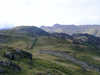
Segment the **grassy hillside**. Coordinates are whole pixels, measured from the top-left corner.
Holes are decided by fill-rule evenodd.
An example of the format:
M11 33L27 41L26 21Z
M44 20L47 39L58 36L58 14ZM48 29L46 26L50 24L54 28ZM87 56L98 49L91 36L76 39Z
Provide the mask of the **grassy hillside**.
M12 29L4 30L0 31L0 34L7 34L10 35L8 34L14 35L16 35L23 36L21 35L26 36L34 37L39 36L47 35L49 34L45 31L37 27L33 26L19 26L21 27L16 27Z
M11 34L7 32L9 31L3 31L1 35L0 36L0 74L5 75L98 75L100 74L99 69L100 63L100 49L99 47L100 43L100 39L97 37L91 35L85 34L79 34L71 36L64 34L53 34L47 35L48 33L45 35L35 36L27 36L25 32L24 31L25 35L20 35L20 33L16 34ZM38 35L38 33L36 34Z

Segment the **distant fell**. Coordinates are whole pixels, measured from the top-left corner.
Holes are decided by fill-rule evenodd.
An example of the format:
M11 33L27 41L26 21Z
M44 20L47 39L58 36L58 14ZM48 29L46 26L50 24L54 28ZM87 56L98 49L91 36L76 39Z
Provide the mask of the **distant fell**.
M55 24L52 26L41 26L41 30L42 29L48 32L53 33L55 32L60 33L65 33L70 34L73 35L71 34L82 33L86 33L97 36L100 36L100 25L78 25L80 26L74 25L63 25L59 24Z
M39 36L48 35L48 32L45 31L37 27L33 26L19 26L14 28L6 30L1 30L0 33L10 34L15 35L20 35L33 36Z

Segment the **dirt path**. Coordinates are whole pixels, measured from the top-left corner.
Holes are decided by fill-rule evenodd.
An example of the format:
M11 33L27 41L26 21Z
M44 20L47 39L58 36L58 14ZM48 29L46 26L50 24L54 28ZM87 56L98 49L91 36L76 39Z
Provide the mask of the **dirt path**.
M38 39L36 37L33 41L32 45L31 45L30 49L33 49L36 44Z

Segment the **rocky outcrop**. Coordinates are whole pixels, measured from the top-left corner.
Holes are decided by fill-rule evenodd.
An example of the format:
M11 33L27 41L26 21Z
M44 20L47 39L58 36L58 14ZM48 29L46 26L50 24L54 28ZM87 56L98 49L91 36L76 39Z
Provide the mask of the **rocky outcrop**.
M15 71L15 72L18 72L21 71L21 67L13 62L11 61L0 61L0 67L3 67L3 68L0 68L0 73L3 73L6 72L6 69L5 68L8 68ZM4 68L4 67L6 67Z
M32 54L28 52L17 49L16 50L12 50L5 53L5 57L6 57L11 60L17 60L25 58L27 58L31 60L32 60Z
M66 39L72 39L72 36L64 33L53 33L50 35L57 38Z
M84 34L74 34L72 35L74 43L80 44L84 43L93 44L100 45L100 38L98 37L92 36L94 35Z
M1 68L0 69L0 73L5 73L6 72L5 69Z

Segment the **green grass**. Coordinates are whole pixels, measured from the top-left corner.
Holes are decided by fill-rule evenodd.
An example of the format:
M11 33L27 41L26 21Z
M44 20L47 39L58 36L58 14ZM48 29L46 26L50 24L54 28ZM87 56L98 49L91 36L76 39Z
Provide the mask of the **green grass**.
M98 73L94 71L85 71L78 65L73 63L73 62L66 60L65 62L65 60L58 57L51 56L47 55L40 55L38 54L38 50L53 50L66 52L78 59L89 63L91 64L100 65L99 60L93 59L93 55L95 58L97 55L99 59L99 55L96 52L92 51L89 50L92 48L84 48L78 47L74 45L74 47L72 47L72 42L71 44L68 40L60 39L52 37L42 36L43 37L38 37L38 39L34 40L35 39L31 37L27 37L25 36L21 37L17 36L19 37L13 35L11 39L10 37L9 40L7 43L0 44L4 46L2 50L0 50L0 60L8 60L8 59L4 57L4 53L10 50L9 48L8 50L9 47L18 48L22 50L24 50L32 53L33 55L33 57L32 64L30 64L28 59L22 59L18 61L17 60L13 60L13 62L19 65L22 69L20 72L14 72L10 69L8 70L9 72L4 75L39 75L41 73L43 75L47 75L47 73L51 74L52 75L98 75ZM90 45L89 47L91 47Z

